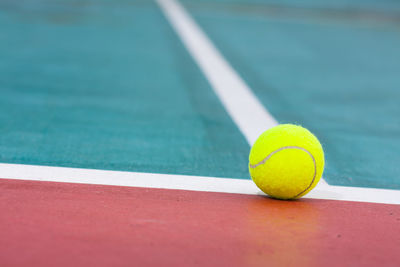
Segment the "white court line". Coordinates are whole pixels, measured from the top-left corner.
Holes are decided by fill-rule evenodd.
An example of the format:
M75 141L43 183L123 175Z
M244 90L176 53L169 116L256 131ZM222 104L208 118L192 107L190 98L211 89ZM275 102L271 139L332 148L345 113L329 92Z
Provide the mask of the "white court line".
M257 188L253 182L249 183L249 180L224 178L219 178L195 176L159 174L134 172L114 171L89 169L62 167L39 166L33 165L0 163L0 177L6 179L59 182L123 186L152 188L171 189L217 192L252 194L257 193Z
M0 177L6 179L10 179L40 181L88 184L123 186L150 188L173 189L227 193L233 193L255 195L265 195L255 185L251 180L224 178L203 177L197 176L175 175L113 171L73 168L40 166L16 164L8 164L0 163ZM317 187L303 198L355 201L380 203L391 204L400 204L400 196L399 191L393 190L388 190L364 188L333 186L318 184Z
M196 23L178 2L171 0L157 0L160 6L169 21L196 62L210 83L212 87L227 111L247 140L251 146L261 133L267 129L279 124L259 101L247 85L223 57Z

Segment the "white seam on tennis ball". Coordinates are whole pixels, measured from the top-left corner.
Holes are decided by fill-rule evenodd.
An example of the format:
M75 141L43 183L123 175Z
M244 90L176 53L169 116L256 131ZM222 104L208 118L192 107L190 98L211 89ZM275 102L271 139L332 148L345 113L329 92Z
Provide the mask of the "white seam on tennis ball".
M308 150L302 147L294 146L284 146L286 147L282 147L272 152L265 158L260 162L254 165L250 164L249 165L250 168L255 168L263 164L273 155L280 151L287 149L298 149L304 151L312 158L314 166L314 174L311 182L307 188L292 198L296 198L308 190L313 184L314 183L317 171L315 158L313 156Z

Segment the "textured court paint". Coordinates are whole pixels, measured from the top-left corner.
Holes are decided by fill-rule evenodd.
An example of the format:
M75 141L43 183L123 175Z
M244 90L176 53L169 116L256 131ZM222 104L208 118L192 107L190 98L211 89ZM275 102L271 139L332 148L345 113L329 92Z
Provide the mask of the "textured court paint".
M316 200L278 201L259 196L170 190L150 189L7 180L0 180L0 266L7 266L208 266L396 266L400 264L398 249L400 242L400 206L349 202Z
M329 184L338 185L400 189L400 166L398 162L400 155L400 78L398 74L400 67L400 36L398 32L399 21L388 21L375 16L372 22L358 20L356 14L345 19L340 16L328 19L303 17L290 13L277 13L267 9L263 12L265 6L261 3L252 5L247 2L247 9L237 4L221 3L215 6L209 1L202 2L185 0L184 5L221 52L244 79L264 104L280 122L298 123L308 128L317 135L324 147L326 154L326 169L324 177ZM388 8L392 13L400 9ZM341 8L347 8L344 3ZM297 7L292 3L291 7Z
M139 1L100 1L79 3L68 1L32 1L12 1L0 3L0 22L3 26L0 35L0 162L158 173L186 174L202 176L244 178L249 178L247 167L248 144L228 115L198 68L189 55L155 3Z

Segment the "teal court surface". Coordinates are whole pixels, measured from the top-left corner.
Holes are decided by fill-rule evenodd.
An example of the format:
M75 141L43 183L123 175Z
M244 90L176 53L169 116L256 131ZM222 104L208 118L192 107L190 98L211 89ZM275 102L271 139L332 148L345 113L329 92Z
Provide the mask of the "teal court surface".
M400 266L400 17L400 2L371 0L307 1L246 0L160 0L22 1L0 0L0 266L393 266ZM248 157L251 146L261 133L280 123L295 123L310 129L319 139L324 147L326 163L323 178L313 191L299 201L279 201L267 197L252 183L248 170Z

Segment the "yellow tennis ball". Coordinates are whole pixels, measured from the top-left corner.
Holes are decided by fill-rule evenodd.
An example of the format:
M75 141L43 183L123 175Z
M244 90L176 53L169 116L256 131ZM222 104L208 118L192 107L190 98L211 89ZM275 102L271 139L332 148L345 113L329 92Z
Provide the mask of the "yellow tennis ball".
M322 146L316 137L308 130L300 126L289 124L282 124L266 131L257 139L250 152L249 159L249 169L252 179L259 188L271 197L281 199L296 199L302 197L314 188L319 181L322 175L324 167L324 155Z

